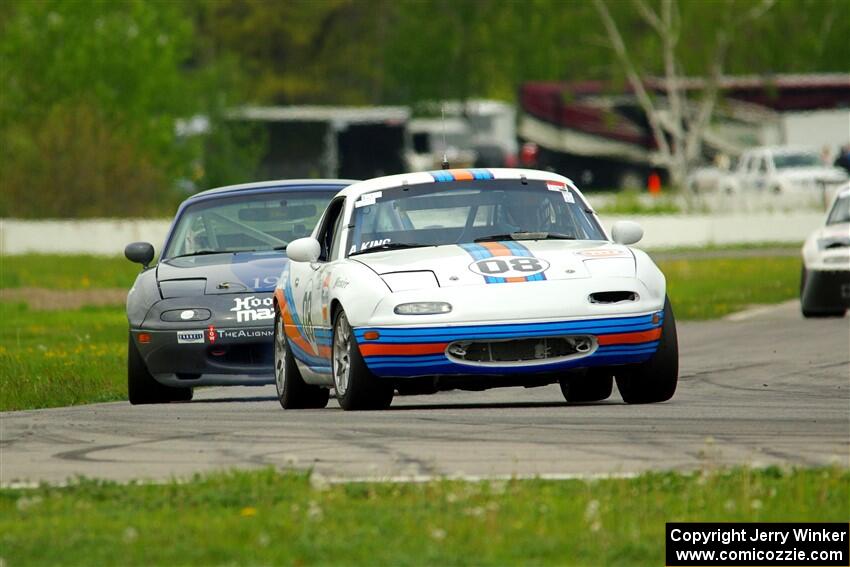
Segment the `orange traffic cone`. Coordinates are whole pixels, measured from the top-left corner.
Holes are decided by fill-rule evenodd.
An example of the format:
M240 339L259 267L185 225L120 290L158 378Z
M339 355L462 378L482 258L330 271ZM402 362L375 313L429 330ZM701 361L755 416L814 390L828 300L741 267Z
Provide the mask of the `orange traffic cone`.
M653 171L648 178L647 188L649 193L655 195L660 194L662 189L660 175L659 177L658 173Z

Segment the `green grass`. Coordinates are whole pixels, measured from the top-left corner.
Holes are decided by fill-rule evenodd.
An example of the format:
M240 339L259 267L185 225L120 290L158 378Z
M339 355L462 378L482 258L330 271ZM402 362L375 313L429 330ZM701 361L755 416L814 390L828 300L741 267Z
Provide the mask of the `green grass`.
M122 307L84 308L80 310L50 311L32 311L22 304L0 302L0 411L60 406L101 401L126 399L126 357L127 323ZM755 258L707 258L691 260L673 260L658 262L668 278L668 291L678 320L711 319L743 309L750 305L774 303L797 297L800 263L796 257L759 257ZM71 273L59 268L67 276L54 281L69 283ZM15 273L18 281L27 281L20 271ZM23 260L18 266L33 265Z
M777 303L798 297L801 260L797 257L757 257L753 258L705 258L696 260L682 259L657 262L667 278L668 292L678 320L696 320L717 318L753 305Z
M0 303L2 318L0 322L0 410L6 410L61 406L124 399L126 395L126 365L127 319L122 307L100 308L86 308L70 311L30 311L24 304Z
M34 287L67 290L80 290L102 288L130 288L140 270L140 266L129 261L122 257L83 256L44 255L25 255L21 256L0 256L0 288Z
M82 480L68 487L0 491L0 555L7 565L397 565L663 565L665 521L845 522L848 516L850 472L838 468L785 471L772 468L760 470L740 469L690 474L650 473L631 479L547 481L525 480L479 482L437 481L424 484L354 483L335 485L311 481L306 474L280 473L269 470L215 474L184 483L122 485Z

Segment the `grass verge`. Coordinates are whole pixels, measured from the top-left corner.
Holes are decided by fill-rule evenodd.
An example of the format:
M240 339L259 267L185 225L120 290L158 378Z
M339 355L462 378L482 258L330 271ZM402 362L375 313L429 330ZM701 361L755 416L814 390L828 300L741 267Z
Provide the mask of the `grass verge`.
M69 290L80 290L102 288L124 288L129 290L140 270L139 265L131 262L122 257L47 255L32 254L19 256L0 256L0 288L9 288L30 287Z
M355 483L328 485L302 473L281 473L270 470L213 474L184 483L122 485L82 480L69 487L0 491L0 552L7 565L302 565L325 564L368 565L664 565L664 522L675 521L846 521L850 510L850 472L834 468L786 471L770 468L684 474L671 472L649 473L630 479L546 481L526 480L477 482L439 481L422 484Z
M126 363L127 319L122 307L83 308L78 310L44 312L31 310L23 303L3 303L0 324L0 411L60 406L122 399L126 398Z
M678 320L701 320L721 317L757 304L772 304L796 298L799 292L801 261L798 257L757 257L753 258L712 258L667 260L657 262L667 279L668 292Z
M0 303L0 411L60 406L92 402L124 399L126 395L126 349L127 323L122 307L90 307L77 310L34 311L22 303L7 303ZM678 320L710 319L743 309L750 305L774 303L797 297L800 263L797 257L759 257L755 258L710 258L671 260L658 262L667 277L669 294Z

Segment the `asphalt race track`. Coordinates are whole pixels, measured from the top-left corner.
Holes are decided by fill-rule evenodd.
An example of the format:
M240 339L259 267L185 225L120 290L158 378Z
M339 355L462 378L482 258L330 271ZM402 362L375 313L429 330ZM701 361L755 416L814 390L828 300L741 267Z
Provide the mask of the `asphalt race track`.
M0 481L7 486L19 481L62 481L76 475L123 480L134 478L158 479L223 468L268 466L311 468L328 477L343 479L444 475L486 476L627 474L644 470L742 464L820 465L838 462L847 467L850 447L850 319L802 320L796 302L722 321L680 324L681 375L678 393L670 403L627 407L615 392L610 401L589 405L566 405L557 386L527 390L520 388L396 398L390 411L346 414L332 401L328 409L283 412L274 397L274 387L200 390L192 403L137 407L121 402L55 409L4 413L0 419Z

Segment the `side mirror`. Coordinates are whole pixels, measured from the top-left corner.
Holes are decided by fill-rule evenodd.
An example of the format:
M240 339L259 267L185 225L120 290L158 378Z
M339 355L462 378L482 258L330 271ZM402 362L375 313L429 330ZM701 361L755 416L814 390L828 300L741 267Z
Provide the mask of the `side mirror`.
M628 245L636 243L642 239L644 232L642 228L638 223L631 221L619 221L613 224L611 232L613 241L619 244Z
M288 244L286 248L286 254L291 261L298 262L307 262L311 263L315 262L319 259L321 251L320 243L315 239L311 237L305 237L293 241Z
M133 262L142 264L146 269L153 259L155 254L153 245L147 242L135 242L129 244L125 247L124 254L127 259Z

